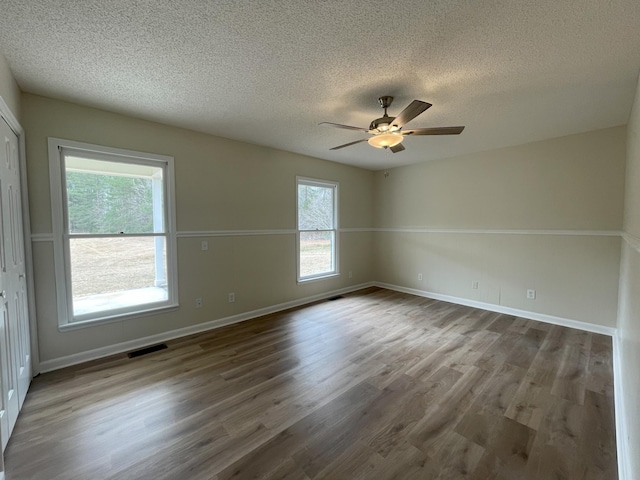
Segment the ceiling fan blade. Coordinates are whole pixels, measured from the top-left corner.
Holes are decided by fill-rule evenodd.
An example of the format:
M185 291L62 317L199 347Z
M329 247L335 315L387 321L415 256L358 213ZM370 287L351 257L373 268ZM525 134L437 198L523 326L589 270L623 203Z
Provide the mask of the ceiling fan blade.
M366 138L355 141L335 147L334 147L329 150L336 150L344 148L349 146L354 145L359 143L368 141L368 139Z
M318 124L321 125L326 125L344 129L359 131L363 132L367 132L368 130L364 128L346 125L329 122L322 122Z
M402 143L397 144L397 145L390 147L390 150L394 153L398 153L405 150L405 148Z
M431 104L418 100L414 100L393 120L392 124L401 127L412 120L419 115L432 106Z
M465 126L456 126L452 127L442 127L426 128L407 130L403 130L402 134L406 136L409 135L455 135L459 134L464 130Z

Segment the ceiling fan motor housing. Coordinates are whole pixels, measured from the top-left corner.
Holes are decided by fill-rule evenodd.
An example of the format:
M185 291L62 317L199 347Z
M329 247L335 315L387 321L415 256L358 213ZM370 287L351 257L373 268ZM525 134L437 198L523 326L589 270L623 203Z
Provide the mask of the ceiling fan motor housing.
M392 123L395 117L391 117L387 115L379 118L372 121L369 127L370 133L380 133L388 131L394 131L399 129L393 127Z
M378 98L380 105L384 110L384 114L383 117L378 118L372 121L369 127L370 133L380 133L397 130L397 128L392 128L392 121L396 118L388 116L387 112L387 108L389 108L394 98L393 96L382 96Z

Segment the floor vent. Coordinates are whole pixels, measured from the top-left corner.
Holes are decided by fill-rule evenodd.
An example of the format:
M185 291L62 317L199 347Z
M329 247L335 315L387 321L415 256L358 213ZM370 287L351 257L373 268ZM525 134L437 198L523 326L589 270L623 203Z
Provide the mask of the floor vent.
M127 354L129 358L133 358L137 357L158 351L168 348L166 344L162 343L157 345L152 346L137 350L130 352Z
M338 296L334 296L327 299L329 301L333 301L344 298L342 295L336 295Z

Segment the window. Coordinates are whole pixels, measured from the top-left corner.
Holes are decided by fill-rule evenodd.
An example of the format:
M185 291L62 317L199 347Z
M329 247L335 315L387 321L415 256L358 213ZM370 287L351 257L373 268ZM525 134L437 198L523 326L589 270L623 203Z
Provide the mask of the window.
M173 192L173 157L129 151L50 138L49 148L55 269L59 324L61 330L102 322L119 320L125 317L177 306L175 223Z
M338 184L330 182L301 178L297 178L297 225L298 281L303 281L330 276L337 274L337 255L338 251L337 240L337 204Z

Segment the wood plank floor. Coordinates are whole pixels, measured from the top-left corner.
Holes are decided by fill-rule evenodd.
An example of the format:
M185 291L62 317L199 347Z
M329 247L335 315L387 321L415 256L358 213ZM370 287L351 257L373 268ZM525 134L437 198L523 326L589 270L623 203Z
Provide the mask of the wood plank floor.
M7 480L30 479L325 479L617 479L612 377L612 345L609 337L385 290L372 288L323 302L170 342L168 349L132 359L121 355L36 377L4 456Z

